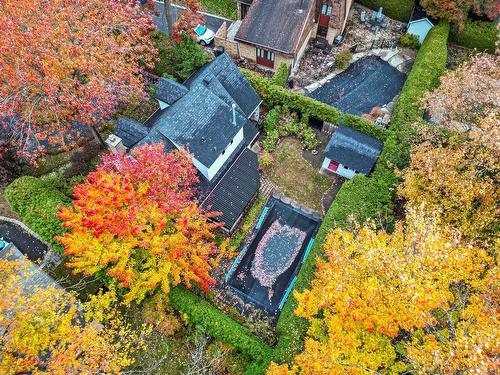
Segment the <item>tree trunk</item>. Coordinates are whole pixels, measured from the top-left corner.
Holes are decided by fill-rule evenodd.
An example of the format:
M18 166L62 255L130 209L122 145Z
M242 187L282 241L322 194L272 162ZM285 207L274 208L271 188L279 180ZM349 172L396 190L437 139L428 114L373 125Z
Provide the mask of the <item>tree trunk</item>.
M164 6L164 10L167 26L166 24L169 34L172 35L173 25L173 17L172 13L171 0L164 0L163 2Z
M90 125L89 127L95 139L105 148L106 148L106 144L105 142L97 130L93 125Z

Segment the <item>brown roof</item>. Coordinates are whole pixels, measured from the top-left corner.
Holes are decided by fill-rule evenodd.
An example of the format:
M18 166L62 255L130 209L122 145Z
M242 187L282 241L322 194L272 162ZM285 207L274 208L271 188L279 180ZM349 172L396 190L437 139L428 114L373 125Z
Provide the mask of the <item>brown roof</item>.
M300 40L314 7L314 0L254 0L235 37L236 40L245 42L268 48L288 54L293 54L297 51Z

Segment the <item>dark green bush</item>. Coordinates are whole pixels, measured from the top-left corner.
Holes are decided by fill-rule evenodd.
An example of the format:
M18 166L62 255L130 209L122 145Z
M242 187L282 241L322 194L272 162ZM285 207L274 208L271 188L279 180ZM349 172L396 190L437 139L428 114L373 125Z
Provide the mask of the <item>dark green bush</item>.
M21 216L23 222L56 250L62 251L62 246L54 240L55 236L63 234L63 229L61 226L61 222L56 216L58 210L58 206L67 205L71 200L58 190L50 187L38 178L30 176L24 176L15 180L9 185L5 191L5 196L10 207Z
M486 51L490 53L494 53L496 49L496 43L498 39L498 31L496 22L474 21L468 20L465 24L464 29L460 32L456 26L451 27L450 41L461 46L473 49L475 48L482 51Z
M359 3L373 10L377 10L381 7L383 7L383 13L389 17L403 22L408 22L411 16L414 4L414 0L358 0Z
M403 47L407 47L415 49L418 49L420 46L420 42L418 36L417 36L413 34L405 33L405 34L401 36L399 41L400 43Z
M152 40L159 53L158 59L152 72L158 76L171 76L180 82L184 81L195 71L207 62L207 55L204 49L200 46L188 36L184 35L181 43L173 43L169 36L159 31L152 32Z
M278 86L285 87L288 81L288 67L286 63L282 62L270 80L271 83Z
M171 290L169 297L172 306L178 311L188 316L188 322L203 327L208 335L229 344L239 351L251 357L254 364L252 368L265 368L271 357L272 349L263 343L245 327L230 318L222 312L183 287L176 287ZM246 373L259 373L252 370L247 369Z
M336 66L337 68L342 70L346 68L349 64L352 58L352 54L349 50L345 49L337 53L335 57Z

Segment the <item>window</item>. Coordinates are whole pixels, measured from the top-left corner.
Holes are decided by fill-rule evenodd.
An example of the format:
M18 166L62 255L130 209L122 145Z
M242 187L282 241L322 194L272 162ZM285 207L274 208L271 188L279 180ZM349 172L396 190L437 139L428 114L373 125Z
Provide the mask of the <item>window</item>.
M260 48L256 48L256 51L257 63L271 68L274 68L274 62L276 57L274 52Z
M332 14L332 6L327 4L324 4L322 5L321 14L329 16Z

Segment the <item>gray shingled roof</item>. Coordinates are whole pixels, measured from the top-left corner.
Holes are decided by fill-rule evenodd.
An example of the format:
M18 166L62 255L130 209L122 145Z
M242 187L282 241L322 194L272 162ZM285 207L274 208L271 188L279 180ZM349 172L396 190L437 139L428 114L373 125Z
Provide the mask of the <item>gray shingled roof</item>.
M229 56L225 53L202 67L189 78L184 84L190 88L205 81L211 82L209 86L213 93L221 98L228 103L234 101L236 105L240 108L243 114L248 118L261 101L260 97Z
M211 166L224 149L229 145L231 141L247 120L240 112L236 110L236 125L233 124L233 115L231 106L212 92L205 84L197 84L183 97L172 106L165 109L155 122L154 128L178 146L185 146L193 155L199 161L206 166Z
M370 173L382 149L383 143L376 139L351 128L344 126L339 126L332 136L323 154L330 159L366 175Z
M238 158L202 203L202 207L209 207L213 211L221 212L223 215L217 218L218 221L223 222L225 227L230 231L234 226L260 188L260 184L257 155L250 148L245 148Z
M23 273L19 281L22 285L24 291L29 294L35 292L37 288L46 288L50 286L60 287L46 272L25 257L21 251L11 244L8 244L7 246L0 250L0 259L6 259L12 261L17 261L22 265L21 269Z
M314 0L254 0L236 35L235 39L239 41L247 42L279 51L289 54L293 54L297 51L299 39L306 22L309 12L314 6Z
M158 81L156 93L156 98L170 105L171 105L186 94L188 91L187 87L173 80L164 78L160 78Z
M121 138L123 143L126 147L130 148L134 146L145 137L148 135L148 129L140 123L132 119L126 118L120 118L117 122L114 134Z

